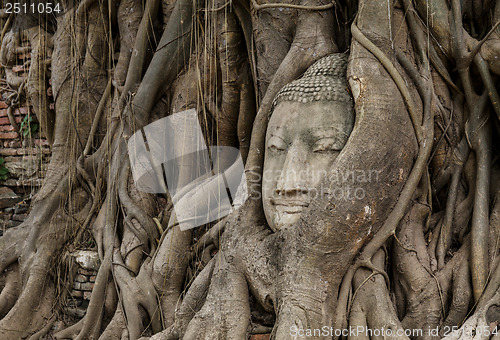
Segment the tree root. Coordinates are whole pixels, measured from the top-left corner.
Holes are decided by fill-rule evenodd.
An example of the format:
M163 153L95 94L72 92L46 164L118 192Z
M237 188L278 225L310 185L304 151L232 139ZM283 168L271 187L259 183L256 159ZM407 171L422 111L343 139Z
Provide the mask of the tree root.
M378 337L369 334L370 330L386 330L387 337L393 339L410 340L397 316L388 292L387 283L384 277L361 267L356 273L353 282L353 287L356 291L350 312L349 322L349 326L353 328L361 327L365 333L360 335L358 334L355 338L369 339ZM383 265L385 261L385 253L382 249L373 258L374 264L378 270L383 271Z
M19 274L19 267L17 263L16 263L9 266L6 270L5 278L6 282L0 294L0 318L3 318L7 313L14 305L18 298L21 290L21 282Z
M479 306L474 314L466 320L464 324L459 328L443 338L443 340L486 340L490 338L492 330L491 325L494 324L498 332L498 326L500 302L500 290L498 290L493 297L482 306Z

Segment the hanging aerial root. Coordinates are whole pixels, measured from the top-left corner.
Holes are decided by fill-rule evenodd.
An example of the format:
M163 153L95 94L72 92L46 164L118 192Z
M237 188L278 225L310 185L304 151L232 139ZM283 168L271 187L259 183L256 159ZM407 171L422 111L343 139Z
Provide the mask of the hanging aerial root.
M436 248L436 255L438 263L438 268L440 269L444 268L445 262L445 257L451 246L453 231L453 222L458 192L459 183L464 165L463 160L467 158L469 149L465 136L456 148L455 147L453 158L454 163L452 167L452 176L446 204L445 213L440 230L439 241Z

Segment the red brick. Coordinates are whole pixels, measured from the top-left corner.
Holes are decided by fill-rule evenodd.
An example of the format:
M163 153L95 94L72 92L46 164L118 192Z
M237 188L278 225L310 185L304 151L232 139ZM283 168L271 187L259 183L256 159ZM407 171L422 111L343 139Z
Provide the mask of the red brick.
M269 340L271 334L255 334L250 337L250 340Z
M30 112L30 108L25 106L24 107L20 107L15 109L14 111L16 115L21 114L25 115L29 113Z
M29 113L29 108L27 107L21 107L19 108L15 108L17 109L13 110L12 114L16 116L23 115L25 115ZM5 109L0 109L0 117L7 117L7 108L3 108Z
M11 156L16 155L18 150L14 148L4 148L0 149L0 155L4 155Z
M96 272L94 271L88 270L81 268L79 268L78 271L78 273L86 275L96 275Z
M13 126L9 125L0 125L0 131L15 131L15 128Z
M52 87L48 87L47 91L47 95L52 97L53 95Z
M19 133L15 132L0 132L0 139L15 139L19 138Z
M90 276L90 282L91 282L95 283L96 278L95 274L94 276Z
M9 107L8 106L6 102L4 101L0 101L0 109L4 109Z
M22 142L18 140L11 140L9 141L5 141L3 144L4 147L7 148L18 148L22 147Z
M10 121L8 117L4 117L0 118L0 125L10 125ZM21 123L23 118L19 116L15 117L14 117L16 122L19 123Z

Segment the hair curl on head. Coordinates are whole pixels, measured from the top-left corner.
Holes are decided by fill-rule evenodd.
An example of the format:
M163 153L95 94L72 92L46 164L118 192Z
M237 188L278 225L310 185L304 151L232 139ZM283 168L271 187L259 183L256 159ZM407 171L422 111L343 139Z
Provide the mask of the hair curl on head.
M346 76L348 59L348 55L341 53L336 53L324 57L315 62L312 66L309 67L302 77L284 86L277 94L273 102L269 117L271 116L274 109L280 102L286 101L302 103L306 103L316 101L339 101L353 104L352 97L348 89Z

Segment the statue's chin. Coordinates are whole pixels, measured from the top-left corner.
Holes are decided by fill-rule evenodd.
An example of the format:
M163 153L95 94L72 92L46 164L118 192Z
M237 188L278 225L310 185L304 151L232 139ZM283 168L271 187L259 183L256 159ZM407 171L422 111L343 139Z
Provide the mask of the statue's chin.
M293 226L299 219L303 209L303 207L296 207L292 210L290 206L286 211L284 211L278 208L273 217L272 229L275 231Z

